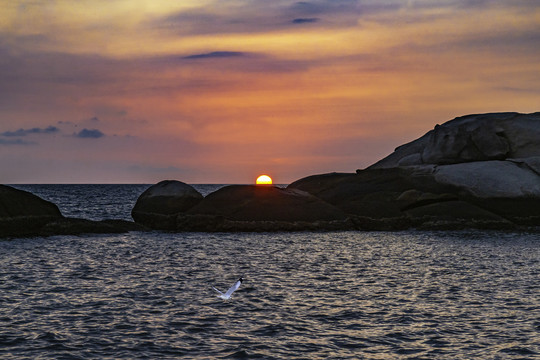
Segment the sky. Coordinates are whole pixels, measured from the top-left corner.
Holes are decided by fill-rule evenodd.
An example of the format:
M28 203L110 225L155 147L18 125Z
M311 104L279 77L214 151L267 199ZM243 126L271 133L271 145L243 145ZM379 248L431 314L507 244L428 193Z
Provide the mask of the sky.
M155 183L168 178L190 183L253 183L259 174L269 174L275 182L285 184L310 175L331 172L351 172L369 166L392 152L396 147L419 137L437 125L459 116L476 113L511 111L526 113L540 111L540 2L528 0L315 0L297 1L275 0L65 0L1 0L0 5L0 183Z

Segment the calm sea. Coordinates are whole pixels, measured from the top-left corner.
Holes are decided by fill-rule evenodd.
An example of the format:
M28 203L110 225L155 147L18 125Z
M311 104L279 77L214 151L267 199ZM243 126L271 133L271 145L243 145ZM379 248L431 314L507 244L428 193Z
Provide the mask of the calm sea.
M0 242L0 359L424 359L540 359L540 235L536 233L462 231L458 232L410 232L211 233L133 233L117 235L63 236L44 238L26 238ZM131 207L147 185L17 185L57 204L64 215L94 219L111 218L129 219ZM226 291L241 275L246 280L228 302L217 298L211 286ZM220 186L196 186L205 194Z

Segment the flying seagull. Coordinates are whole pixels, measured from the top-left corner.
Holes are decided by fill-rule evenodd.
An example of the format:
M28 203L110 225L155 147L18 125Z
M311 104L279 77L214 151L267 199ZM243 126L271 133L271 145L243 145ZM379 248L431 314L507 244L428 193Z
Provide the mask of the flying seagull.
M232 293L238 289L243 281L243 280L242 276L234 285L229 288L225 294L220 291L214 287L212 288L219 293L218 297L223 298L221 299L227 300L231 297Z

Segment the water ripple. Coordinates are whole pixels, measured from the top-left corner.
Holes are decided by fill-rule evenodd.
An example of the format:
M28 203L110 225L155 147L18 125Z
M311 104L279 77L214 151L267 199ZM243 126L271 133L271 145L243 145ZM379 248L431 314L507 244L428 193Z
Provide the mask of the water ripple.
M110 236L35 238L0 243L0 359L170 358L277 359L522 359L540 356L540 243L534 234L483 232L431 233L338 233L219 234L189 233L185 234L137 233ZM210 287L226 288L239 276L244 276L245 282L229 301L218 300Z

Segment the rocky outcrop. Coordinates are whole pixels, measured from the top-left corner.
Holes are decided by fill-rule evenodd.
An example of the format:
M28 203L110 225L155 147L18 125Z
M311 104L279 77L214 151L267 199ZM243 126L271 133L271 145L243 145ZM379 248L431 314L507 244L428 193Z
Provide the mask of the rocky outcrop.
M294 182L287 187L236 185L219 189L205 198L191 186L178 181L162 181L143 192L132 210L132 215L136 223L117 220L94 221L64 218L55 205L28 193L5 186L0 186L0 237L13 236L120 232L151 229L177 231L282 231L435 229L483 228L490 229L540 228L540 114L495 113L460 117L438 126L420 138L397 148L393 153L369 167L352 173L334 173L310 176Z
M68 218L64 217L56 205L33 194L4 185L0 185L0 238L22 237L27 236L74 235L89 233L121 233L131 231L137 231L148 230L142 226L129 221L117 220L112 220L94 221L82 219Z
M501 229L512 228L521 225L540 225L540 114L496 113L461 117L440 125L417 140L397 148L394 153L366 169L351 173L334 173L310 176L292 183L285 189L269 186L229 186L214 192L192 207L171 211L153 210L152 220L144 223L152 228L179 231L249 231L338 230L357 229L361 230L434 229L487 228Z
M215 215L225 217L231 220L240 221L319 221L342 220L347 217L342 211L307 192L294 189L285 189L273 186L247 185L231 185L222 188L210 194L198 205L188 211L189 214Z
M280 188L273 186L231 185L222 188L210 194L196 205L187 209L172 213L152 214L152 221L144 224L156 230L184 231L289 231L335 229L350 228L346 214L339 209L304 191Z
M177 214L185 212L203 200L203 196L191 186L182 182L174 180L165 180L153 185L140 195L132 211L132 216L135 222L139 223L154 229L169 230L176 230L176 218Z
M491 114L469 115L460 117L437 126L420 138L409 143L398 147L392 154L369 167L369 169L384 168L392 168L400 166L425 165L441 165L483 161L540 157L540 113L527 114L511 113L495 113Z
M62 218L60 211L56 205L28 192L20 190L4 185L0 185L0 237L5 237L15 235L23 235L33 233L49 222Z
M383 219L385 224L400 224L395 227L442 228L479 227L484 228L506 228L522 225L540 226L540 114L496 113L461 117L440 125L417 140L399 147L390 155L364 170L357 170L356 174L329 174L308 177L292 183L289 187L307 191L338 207L351 216L362 217L364 226L377 227Z
M204 200L181 216L178 217L177 230L220 231L274 231L315 230L343 228L351 225L346 222L348 216L341 210L306 192L294 189L285 189L273 186L247 185L230 185L222 188L208 195Z
M0 185L0 218L7 218L30 217L38 218L42 217L47 218L58 218L62 216L60 210L56 205L37 196L31 193L8 186L4 185Z

